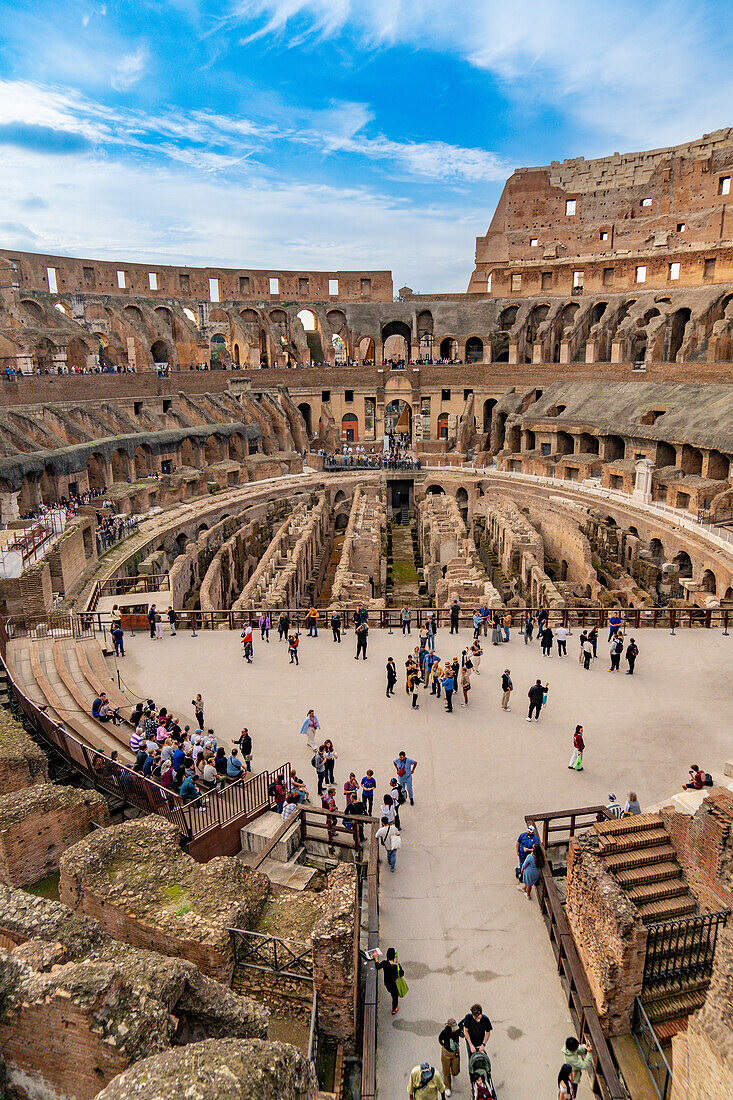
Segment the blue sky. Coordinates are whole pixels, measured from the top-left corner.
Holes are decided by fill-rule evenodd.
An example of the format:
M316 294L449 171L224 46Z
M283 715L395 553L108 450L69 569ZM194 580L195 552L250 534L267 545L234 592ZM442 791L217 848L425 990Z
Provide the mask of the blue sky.
M675 143L733 123L731 0L719 3L558 0L498 2L494 0L124 0L0 0L0 243L4 247L138 261L282 268L392 268L396 284L424 292L464 290L471 272L475 235L485 232L504 180L514 168L582 154L588 157Z

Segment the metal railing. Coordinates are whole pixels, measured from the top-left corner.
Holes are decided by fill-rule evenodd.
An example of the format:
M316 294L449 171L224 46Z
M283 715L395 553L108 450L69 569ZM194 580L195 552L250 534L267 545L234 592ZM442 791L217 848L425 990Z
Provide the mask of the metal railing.
M156 592L169 589L170 582L169 573L160 574L140 574L129 577L122 577L110 580L101 585L100 595L113 597L133 593L145 593ZM90 606L89 610L96 610Z
M725 632L733 621L733 608L704 609L699 607L634 609L590 607L548 610L548 621L551 626L563 625L567 628L608 628L610 615L618 615L622 630L652 628L672 630L690 628L722 628ZM307 611L304 607L290 608L260 606L246 610L221 609L204 611L176 610L176 628L198 632L219 629L242 630L246 624L257 630L259 616L269 614L271 622L270 633L277 635L278 618L284 613L289 617L289 632L305 633ZM318 630L330 632L330 616L334 611L340 615L342 632L353 626L353 617L362 605L337 603L319 609ZM451 620L450 608L411 607L410 632L420 630L434 614L438 628L449 628ZM368 608L368 626L397 632L402 630L400 608ZM520 631L529 612L535 617L540 608L530 607L503 608L499 610L500 617L509 616L511 629ZM82 624L91 623L99 631L111 624L111 612L84 611L77 614ZM460 628L472 628L474 608L459 610L459 624ZM144 614L128 616L134 630L147 629L149 624ZM488 620L486 630L482 627L482 635L490 633L492 624Z
M293 940L285 940L279 937L242 929L227 928L232 940L235 967L241 967L278 975L282 977L313 983L313 963L312 944Z
M361 1054L362 1062L361 1085L361 1100L376 1100L377 1090L376 1073L378 984L378 973L373 962L366 965L362 1011L362 1039ZM371 830L366 878L367 902L367 951L374 951L379 945L379 842L376 836L377 825L373 825Z
M579 1040L589 1037L593 1061L589 1076L592 1092L600 1100L627 1100L627 1093L621 1081L611 1049L602 1030L593 998L565 914L560 896L554 881L552 870L546 857L537 886L537 892L541 913L545 921L563 989ZM577 830L609 816L604 806L600 805L525 816L527 824L533 824L543 838L542 847L547 858L547 849L568 843ZM550 840L551 833L556 839Z
M97 629L97 618L81 615L70 612L51 612L45 616L29 616L22 620L10 619L5 620L3 629L7 640L24 637L39 639L48 637L57 638L77 638L94 637Z
M642 990L646 991L688 982L708 979L712 973L715 952L720 926L725 927L731 910L726 909L716 912L699 914L649 925L647 927L647 941Z
M646 1066L655 1089L660 1100L668 1100L672 1078L672 1070L666 1058L655 1031L647 1015L642 1002L638 996L635 999L632 1034Z

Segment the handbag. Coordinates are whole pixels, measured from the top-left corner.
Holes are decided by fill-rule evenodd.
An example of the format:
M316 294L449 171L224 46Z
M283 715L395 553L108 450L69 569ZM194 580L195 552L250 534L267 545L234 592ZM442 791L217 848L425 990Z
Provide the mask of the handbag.
M406 773L406 769L404 768L398 768L396 773L400 776L404 776Z
M404 977L404 971L399 963L398 955L395 952L395 959L398 969L398 976L395 984L398 995L401 998L405 996L409 990L409 987Z
M398 834L394 834L396 835L390 837L390 846L389 850L395 851L401 849L401 836Z

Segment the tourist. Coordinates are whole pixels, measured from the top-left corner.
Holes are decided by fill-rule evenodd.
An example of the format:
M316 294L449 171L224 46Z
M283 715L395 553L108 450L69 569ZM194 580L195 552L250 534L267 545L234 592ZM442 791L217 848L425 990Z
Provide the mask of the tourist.
M334 611L331 617L330 624L331 625L333 641L339 643L341 642L341 630L342 622L340 614L336 611Z
M511 678L510 671L507 667L502 675L501 683L502 691L502 708L505 712L509 712L511 709L508 705L510 701L511 693L513 690L513 684Z
M521 871L527 856L539 842L535 827L530 824L518 837L516 842L517 864L515 871L515 876L518 880L521 876Z
M321 728L317 718L313 709L309 709L300 730L300 734L307 737L307 745L315 753L317 746L315 740L315 732Z
M386 697L394 696L394 688L397 680L396 665L393 657L388 657L386 665L386 674L387 680L386 693Z
M572 1080L573 1068L566 1062L561 1068L558 1075L558 1100L574 1100L575 1096L575 1087Z
M265 640L269 644L269 634L271 623L269 613L264 612L259 615L258 623L261 635L261 640Z
M435 640L437 632L437 616L435 611L432 611L429 616L427 622L427 643L428 647L431 651L434 650Z
M111 633L114 649L115 657L124 657L124 634L121 626L119 623L115 623L112 628Z
M308 637L318 637L318 611L312 604L306 615L306 623L308 627Z
M583 1070L589 1071L592 1066L592 1050L590 1043L580 1044L575 1036L571 1036L566 1041L563 1052L564 1062L571 1066L572 1072L571 1077L574 1093L577 1093Z
M634 673L635 664L639 651L634 638L630 638L630 639L626 649L625 657L628 665L627 675L633 675Z
M412 1069L408 1085L408 1096L417 1100L433 1100L448 1095L442 1076L427 1061Z
M412 709L419 709L418 698L420 680L417 667L412 666L408 673L408 687L409 691L412 695Z
M115 726L123 720L119 716L119 708L112 708L109 702L107 694L102 690L97 697L93 700L91 710L92 717L103 723L111 722Z
M401 839L400 834L394 823L390 823L387 817L381 818L381 826L375 834L381 844L385 850L390 871L394 874L396 867L397 852L401 846Z
M142 727L137 726L133 731L129 739L129 747L133 755L137 755L137 753L143 740L143 732Z
M614 672L619 670L620 666L620 661L624 646L623 637L620 633L616 633L613 637L610 648L610 665L609 672Z
M471 669L466 664L461 668L460 675L460 684L463 697L462 707L468 706L469 700L468 693L471 689L470 677L471 675Z
M534 713L535 720L539 721L541 709L545 702L548 689L548 685L542 685L541 679L537 679L534 685L532 685L528 692L528 697L530 701L528 713L526 721L531 722Z
M227 780L238 780L241 776L243 767L242 762L239 757L237 749L233 747L227 762Z
M338 754L335 752L333 744L329 738L324 741L324 746L326 754L326 782L332 784L335 782L334 777L334 770L335 762L338 758Z
M252 663L253 651L253 629L251 623L246 623L241 635L243 650L243 657L246 659L247 663Z
M578 771L583 770L583 753L585 746L583 734L583 725L576 725L575 731L573 737L573 753L568 768Z
M177 615L175 611L172 606L168 607L167 616L169 623L171 636L176 636Z
M192 776L188 775L183 780L178 793L181 799L185 802L191 802L199 797L199 793Z
M214 765L219 781L224 782L226 778L228 760L227 762L226 752L223 746L217 749L214 760ZM174 754L173 761L175 760L175 752ZM173 763L173 767L175 767L175 763Z
M483 653L479 640L476 638L470 648L474 670L477 675L480 675L480 664Z
M417 761L411 758L408 758L404 750L401 750L393 762L397 774L399 786L409 795L410 804L414 806L413 789L413 774L417 766Z
M402 829L399 818L399 808L397 800L397 796L390 794L384 794L380 809L380 820L386 818L389 823L394 823L398 829Z
M310 802L309 792L305 783L299 778L295 772L291 770L289 780L287 786L288 793L295 795L300 803Z
M457 600L454 598L450 606L450 634L458 634L459 628L459 622L460 608Z
M240 748L247 772L251 772L252 748L252 739L246 727L242 729L239 739L234 740L234 744L238 744ZM209 731L210 735L214 731ZM207 745L205 740L204 745Z
M628 815L635 816L641 814L641 809L636 792L634 791L628 791L627 800L624 809L624 813Z
M385 988L390 995L392 1002L392 1015L396 1014L399 1008L399 995L397 987L398 979L401 975L401 968L394 948L388 948L384 962L379 960L380 953L377 949L371 953L377 969L383 971L383 980Z
M155 614L155 639L163 639L162 625L162 621L160 613L156 611Z
M325 794L321 795L321 804L323 809L329 811L329 816L326 817L326 827L328 832L329 852L334 855L335 850L333 842L334 838L334 831L337 823L337 819L334 815L337 811L338 807L335 799L335 787L329 786Z
M369 629L367 623L362 621L358 625L355 630L357 641L357 647L355 656L355 660L359 659L360 653L365 661L367 658L367 644Z
M282 810L282 820L285 821L297 811L299 803L299 797L294 793L289 793L286 797Z
M435 694L438 700L441 696L442 683L444 672L438 656L434 654L434 659L431 668L430 678L431 682L431 694Z
M593 651L593 658L595 659L597 656L598 634L598 629L596 625L588 632L588 637L591 643Z
M619 819L623 816L624 812L623 808L617 799L615 794L611 793L608 797L608 802L605 808L607 813L612 817Z
M362 801L365 811L368 816L372 815L374 792L376 785L374 774L372 769L368 769L365 776L361 779Z
M565 626L561 624L555 628L555 638L557 643L558 657L567 656L567 630Z
M280 615L278 621L277 628L280 642L283 638L287 638L290 627L290 620L288 615L284 610Z
M456 687L456 679L451 665L446 664L442 680L442 684L445 694L446 703L445 708L447 712L453 713L452 699L453 693Z
M512 623L512 618L511 611L507 609L504 614L502 619L503 641L507 644L510 640L510 631Z
M325 780L325 773L326 755L324 746L320 745L314 754L311 760L311 764L316 771L317 777L317 795L322 797Z
M271 794L275 802L275 811L281 814L286 800L287 793L284 776L281 772L271 785L271 789L268 789L268 795Z
M694 790L702 790L706 784L706 775L705 771L699 768L697 764L691 764L689 771L690 781L683 786L683 790L689 789Z
M347 780L344 784L344 792L347 806L352 802L357 800L359 785L354 772L351 772Z
M540 635L541 645L541 651L544 656L551 657L552 655L553 632L549 624L546 624L543 628Z
M609 618L609 630L608 641L610 642L618 632L620 627L622 624L622 620L618 613L614 611Z
M472 1006L470 1011L459 1024L462 1033L466 1041L469 1055L479 1050L483 1050L492 1030L491 1020L484 1014L481 1004L477 1003Z
M480 632L482 624L482 618L480 612L477 610L473 615L474 639L478 639Z
M532 613L528 611L523 630L524 638L524 643L525 645L532 641L534 629L534 619Z
M539 608L537 615L538 641L541 638L542 632L547 624L549 616L546 608Z
M200 692L192 702L192 707L193 705L198 729L204 730L204 702Z
M401 609L401 624L403 637L406 632L408 636L411 631L411 614L410 610L406 604L404 604Z
M540 845L536 845L527 855L522 865L522 888L526 894L527 898L531 899L531 889L539 880L545 861L544 854Z
M299 634L290 634L288 637L288 651L291 663L299 664L298 654L299 638Z
M147 613L147 617L149 625L150 635L150 639L155 639L156 635L155 623L156 621L156 606L153 602L150 606Z
M450 1018L446 1023L438 1038L441 1049L441 1063L442 1073L445 1084L445 1096L451 1097L451 1087L454 1078L460 1074L460 1048L459 1044L461 1032L457 1022L454 1018Z
M498 612L494 612L493 616L492 631L492 645L497 646L501 644L503 639L500 616Z
M590 635L585 635L581 641L581 655L583 662L583 666L585 670L589 670L590 668L591 661L595 655L592 641Z

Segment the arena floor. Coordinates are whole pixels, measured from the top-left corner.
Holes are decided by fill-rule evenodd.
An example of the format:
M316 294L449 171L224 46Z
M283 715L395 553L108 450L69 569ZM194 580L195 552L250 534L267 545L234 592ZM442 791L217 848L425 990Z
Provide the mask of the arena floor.
M374 629L369 636L369 660L356 665L353 630L339 647L324 630L317 640L301 637L300 667L289 665L285 643L255 641L254 665L243 662L238 632L167 635L160 642L140 633L125 639L127 656L119 661L120 674L131 689L171 708L187 722L194 721L190 702L198 690L204 695L206 720L226 746L245 724L254 738L254 769L272 768L289 759L315 793L311 754L298 732L309 707L314 707L325 736L331 737L340 756L335 773L339 792L351 769L360 777L373 766L381 794L394 770L391 761L401 748L417 760L414 807L403 807L403 841L395 874L381 877L381 943L396 946L411 990L393 1019L386 994L380 998L379 1088L382 1100L404 1098L409 1070L424 1059L440 1066L437 1036L448 1016L461 1017L477 999L495 1024L489 1048L500 1100L553 1096L565 1036L573 1032L538 906L514 889L515 843L525 813L605 802L610 791L622 798L634 787L644 808L680 789L691 761L718 773L731 753L729 726L733 639L715 631L636 631L640 653L635 677L609 673L604 634L595 666L586 673L577 660L578 631L569 640L569 658L542 659L537 644L525 647L517 632L499 649L486 644L480 675L474 677L469 707L447 715L442 704L423 691L420 710L412 712L401 675L405 657L417 639ZM538 676L550 680L549 700L539 723L526 724L527 690ZM567 771L575 723L585 725L585 771ZM457 639L439 631L437 653L450 658L470 643L472 632L464 629ZM511 714L500 709L500 674L509 666L515 687ZM384 665L388 655L395 656L399 676L395 698L386 699ZM469 1094L464 1069L455 1093Z

